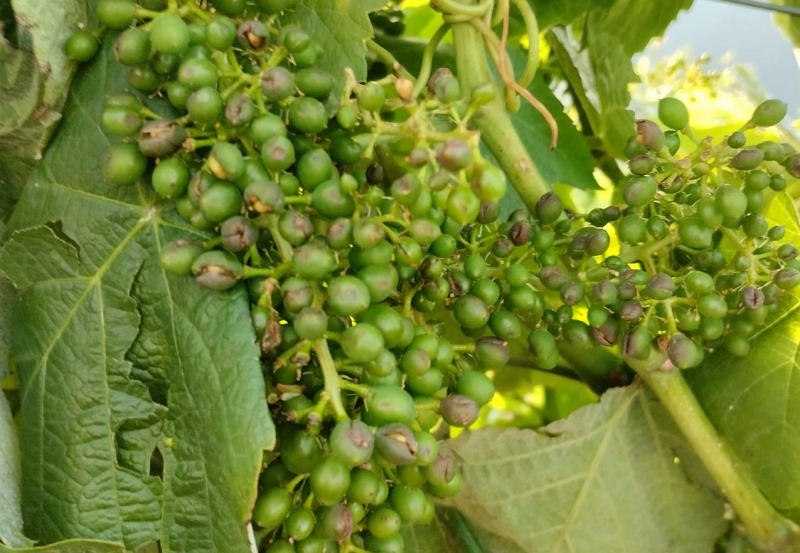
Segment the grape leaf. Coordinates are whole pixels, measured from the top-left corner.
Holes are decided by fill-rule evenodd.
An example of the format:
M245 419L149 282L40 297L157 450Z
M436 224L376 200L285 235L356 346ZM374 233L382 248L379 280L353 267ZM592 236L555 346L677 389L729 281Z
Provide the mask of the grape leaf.
M634 132L634 115L627 109L630 102L629 83L637 81L630 59L623 51L621 46L612 36L602 33L587 31L587 46L582 50L570 31L562 27L557 27L548 32L548 40L596 136L601 138L608 151L616 157L622 157L626 141Z
M604 40L608 40L622 45L623 52L629 56L641 51L646 47L652 38L662 36L671 22L677 17L680 12L691 7L693 0L673 0L665 2L643 2L639 0L616 0L607 9L593 9L589 16L588 26L595 32L605 34Z
M0 448L0 544L4 543L11 547L28 547L33 543L24 536L20 503L20 470L19 447L16 424L4 393L0 392L0 444L4 444Z
M800 317L800 292L796 288L781 301L779 312L761 328L752 341L752 351L747 358L735 358L721 351L712 355L697 370L687 371L686 377L713 423L751 470L754 478L769 500L781 510L794 510L794 516L800 514L800 448L800 354L798 328ZM785 242L800 244L800 227L794 207L788 195L782 193L773 202L767 215L772 223L784 225L787 229Z
M775 23L792 42L797 47L800 43L800 22L797 17L791 15L776 12L774 15ZM800 8L800 0L770 0L773 4L792 7L796 8Z
M345 68L352 69L357 79L366 80L367 70L365 41L373 37L373 30L368 14L385 6L385 0L302 0L295 8L283 17L287 23L299 25L324 47L318 64L335 76L339 82L343 81Z
M68 58L64 49L65 42L81 21L86 22L86 2L81 0L62 0L55 2L48 0L11 0L11 5L14 11L17 24L17 45L26 50L32 52L46 76L42 100L45 106L56 106L62 102L66 95L70 81L75 69L75 63Z
M583 16L593 8L608 7L614 4L617 0L563 0L559 2L554 2L551 0L529 0L537 19L540 29L544 30L554 25L565 25L570 23Z
M665 410L650 396L639 381L629 387L610 390L601 398L601 402L578 410L570 416L538 431L513 429L483 429L463 433L449 444L462 463L464 479L462 491L444 503L458 510L469 526L469 531L486 553L550 552L594 553L598 551L646 551L650 553L694 553L712 550L714 542L726 527L723 517L723 503ZM405 529L408 553L469 552L469 548L450 542L447 549L437 549L448 542L447 533L464 537L465 529L453 530L452 523L438 522L451 530L436 538L437 529Z
M0 252L0 266L23 291L15 317L13 349L22 386L23 513L28 534L46 543L72 538L91 537L111 541L133 549L160 539L164 551L250 552L246 527L256 494L263 449L274 446L274 433L266 401L258 349L249 319L249 303L243 287L221 295L201 290L192 279L166 276L158 263L163 245L176 237L204 238L179 220L171 203L158 203L148 186L118 187L102 182L101 161L110 141L98 126L106 92L126 90L125 70L113 60L110 38L96 61L76 79L60 131L35 170L9 222L10 238ZM157 443L164 461L162 478L150 475L149 459Z
M47 546L35 547L28 547L20 549L10 549L0 544L0 553L127 553L124 547L117 544L94 540L69 540Z

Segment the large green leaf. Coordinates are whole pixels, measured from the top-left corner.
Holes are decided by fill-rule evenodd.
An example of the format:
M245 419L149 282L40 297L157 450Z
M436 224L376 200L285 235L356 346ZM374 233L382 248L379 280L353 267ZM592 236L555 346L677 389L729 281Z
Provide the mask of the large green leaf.
M10 549L0 544L0 553L127 553L124 547L114 543L91 540L69 540L47 546L35 547L28 547L20 549Z
M566 25L587 14L591 9L596 8L609 7L614 4L616 0L562 0L558 2L554 2L551 0L528 0L536 15L540 28L543 30L555 25Z
M726 438L743 461L748 464L757 483L770 501L780 509L794 510L793 517L800 513L800 390L800 291L794 290L780 305L780 310L758 333L752 341L752 351L747 358L736 358L721 352L711 356L700 368L687 372L687 378L715 426ZM769 216L772 222L784 225L787 229L786 242L800 244L800 230L795 209L787 195L781 193L770 207Z
M648 1L637 0L615 0L611 6L606 9L593 9L589 17L589 26L594 32L606 34L605 39L621 44L624 53L629 56L641 51L646 47L652 38L662 36L671 22L676 18L681 11L691 7L693 0Z
M67 92L68 86L75 68L75 63L66 56L64 45L70 34L74 32L80 22L85 22L87 18L86 0L60 0L56 2L49 0L10 0L17 23L17 45L33 53L46 78L42 100L45 106L55 106L61 103Z
M726 525L723 519L723 502L716 491L708 487L708 479L665 410L651 397L640 383L607 392L599 403L582 408L567 418L539 430L485 429L462 433L450 446L462 463L464 480L462 491L446 503L459 511L468 527L460 523L458 517L441 520L431 528L405 530L409 553L467 553L470 539L476 540L487 553L583 553L637 551L652 553L688 553L709 552Z
M800 20L796 17L787 14L775 13L775 21L778 27L781 28L786 35L796 47L800 44ZM770 0L773 4L792 7L796 8L800 8L800 0Z
M16 424L5 396L0 390L0 446L0 544L4 543L11 547L26 547L33 544L24 536L21 510L20 473L19 447Z
M385 0L301 0L299 4L285 16L286 21L300 26L322 44L323 50L319 65L335 75L339 81L343 80L345 68L351 68L359 80L364 80L367 75L366 50L365 41L373 37L373 30L368 14L385 6Z
M160 538L164 551L248 552L247 528L264 450L275 443L246 292L240 288L222 295L200 290L192 279L165 275L158 262L164 244L178 237L198 238L196 231L180 222L171 205L157 202L148 186L116 187L102 182L101 163L109 142L98 124L106 92L126 89L125 70L113 61L109 40L99 58L76 80L60 131L35 171L8 225L12 234L0 254L0 265L23 292L15 317L13 349L22 385L23 513L28 534L46 543L64 539L88 537L112 541L133 549ZM162 477L151 476L150 457L157 444L164 460Z
M608 151L615 156L621 157L626 141L634 133L634 116L627 108L630 102L629 83L637 81L629 56L625 54L620 44L609 34L587 31L587 45L582 49L569 30L558 26L548 33L548 40L588 120L595 135L601 138Z

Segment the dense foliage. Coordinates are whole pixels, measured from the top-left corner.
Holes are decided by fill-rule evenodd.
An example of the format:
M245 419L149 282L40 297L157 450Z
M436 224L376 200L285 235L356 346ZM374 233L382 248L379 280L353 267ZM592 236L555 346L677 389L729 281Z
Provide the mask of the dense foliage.
M783 122L788 106L777 100L760 101L747 122L721 138L696 136L686 104L673 96L660 99L657 123L628 113L630 59L685 6L644 7L624 1L570 2L556 10L549 2L438 0L415 8L374 0L100 0L89 3L92 20L55 42L81 69L72 83L61 126L40 162L18 155L7 179L28 182L9 220L0 257L11 316L8 393L0 397L0 482L0 551L24 549L34 540L54 551L230 551L380 553L451 551L792 551L799 543L800 476L797 465L794 317L800 280L800 228L788 190L800 175L800 156L792 144L764 131ZM531 374L546 380L549 415L539 422L516 420L516 429L491 428L487 413L496 402L529 394ZM617 182L610 201L577 202L554 183L597 191L593 165ZM402 37L419 11L442 22L424 46ZM1 43L19 59L13 89L30 102L24 64L40 54ZM19 116L7 137L28 136L39 146L49 131ZM551 90L565 82L580 118L578 131ZM761 414L757 424L740 420L739 405ZM19 413L20 470L12 411ZM633 16L649 24L620 34ZM539 35L545 29L550 57L540 52ZM582 48L568 24L583 25ZM59 110L65 93L44 105ZM787 357L772 369L768 355Z

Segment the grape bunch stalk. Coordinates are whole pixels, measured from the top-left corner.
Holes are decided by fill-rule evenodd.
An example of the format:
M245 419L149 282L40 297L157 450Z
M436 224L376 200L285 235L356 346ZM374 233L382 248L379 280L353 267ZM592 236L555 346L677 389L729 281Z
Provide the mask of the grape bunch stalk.
M708 352L722 347L736 355L747 355L752 335L776 307L782 293L800 284L798 248L784 241L785 228L770 225L765 215L772 199L787 186L786 175L800 176L800 157L788 145L771 142L748 144L747 131L779 123L787 106L771 99L758 107L746 127L717 144L694 137L685 105L668 97L658 107L666 132L652 121L640 120L626 150L631 174L620 186L623 203L580 213L568 210L555 193L543 194L533 210L519 209L501 218L500 202L508 188L505 173L482 156L479 136L469 121L498 95L491 81L465 91L450 70L436 70L422 86L397 74L360 84L350 71L335 76L319 66L323 47L305 30L282 21L297 0L160 1L100 0L96 11L104 29L78 31L68 40L67 53L80 62L93 58L104 30L117 31L113 54L127 70L130 85L142 94L167 96L169 118L145 106L139 95L122 91L108 96L102 119L107 131L122 138L107 154L103 167L104 180L121 186L148 183L162 201L209 238L203 241L179 240L165 247L162 263L167 272L195 280L214 294L243 284L247 290L278 435L276 451L266 454L253 516L259 543L269 553L400 553L404 548L400 525L430 523L435 516L434 499L456 495L463 481L456 457L442 441L452 429L472 426L496 390L487 372L520 362L548 371L563 363L560 351L605 347L634 365L646 363L668 370L695 368ZM392 8L376 15L390 34L397 31Z

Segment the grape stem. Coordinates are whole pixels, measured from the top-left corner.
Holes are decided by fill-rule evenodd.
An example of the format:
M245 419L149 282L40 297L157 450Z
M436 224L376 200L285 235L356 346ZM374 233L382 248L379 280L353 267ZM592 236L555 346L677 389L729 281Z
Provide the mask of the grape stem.
M372 51L381 62L389 67L394 73L403 78L413 81L416 79L405 69L391 53L372 39L366 41L367 48Z
M745 526L747 536L758 550L776 552L792 551L800 542L800 527L780 515L761 493L746 467L716 430L686 382L681 371L673 368L662 351L654 351L645 362L626 357L626 362L633 368L655 394L670 414L697 455L715 480Z
M341 393L340 378L333 359L329 349L327 340L323 338L315 341L313 347L321 368L325 385L325 392L329 399L337 420L346 420L349 418L341 400Z
M515 129L501 97L497 97L478 111L472 119L475 126L481 131L483 140L509 178L523 202L529 210L534 210L537 202L550 188L542 177ZM487 61L483 38L480 31L469 23L454 23L452 28L456 53L456 61L459 79L463 90L466 94L477 86L494 80Z

